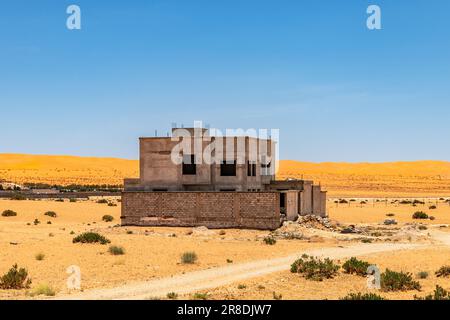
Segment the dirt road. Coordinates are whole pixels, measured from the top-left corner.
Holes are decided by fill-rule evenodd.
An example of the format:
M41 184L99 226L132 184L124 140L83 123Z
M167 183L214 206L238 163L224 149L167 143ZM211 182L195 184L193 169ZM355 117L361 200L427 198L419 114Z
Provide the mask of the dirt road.
M192 293L203 290L227 285L231 283L280 271L288 270L293 261L304 253L311 255L323 257L328 257L332 259L339 259L354 256L358 256L390 251L415 249L426 245L420 244L405 244L384 243L380 244L361 244L345 247L331 247L306 251L301 253L280 258L261 260L248 263L233 265L211 269L197 271L175 276L160 279L137 283L109 289L99 289L87 291L77 294L57 297L57 299L80 299L85 300L108 299L117 299L121 300L132 299L139 299L164 298L170 292L175 292L180 295Z

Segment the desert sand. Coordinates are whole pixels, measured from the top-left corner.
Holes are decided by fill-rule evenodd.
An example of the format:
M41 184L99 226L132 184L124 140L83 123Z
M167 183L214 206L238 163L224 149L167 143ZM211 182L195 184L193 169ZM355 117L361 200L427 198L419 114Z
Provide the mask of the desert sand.
M437 283L447 288L450 284L447 280L434 277L433 272L443 265L449 263L449 243L417 241L403 237L399 242L377 240L373 244L362 243L359 236L328 237L325 232L316 236L297 240L278 239L274 246L266 245L262 240L270 231L240 230L210 230L199 228L167 228L119 227L120 203L118 199L110 198L116 207L96 203L96 199L74 202L58 202L53 200L31 201L0 200L0 212L9 209L17 212L17 217L0 217L0 275L6 273L14 263L27 269L33 282L29 290L0 290L0 299L38 299L49 298L44 296L31 297L34 288L42 284L50 285L56 292L56 298L83 296L101 298L96 290L123 290L127 295L118 298L134 297L143 299L166 298L148 293L149 283L159 287L173 277L188 277L190 290L180 292L180 296L189 299L193 297L193 290L207 294L210 299L235 298L258 299L266 298L273 299L273 292L282 295L284 299L336 299L352 291L364 291L365 279L341 274L337 278L320 283L305 280L299 276L290 274L288 269L290 262L305 252L321 253L343 260L342 253L349 248L347 255L359 255L382 266L410 272L428 271L431 277L421 282L424 287L423 293L429 293ZM374 226L386 219L385 212L395 212L400 225L415 223L428 224L429 230L422 233L437 232L450 235L449 229L440 226L450 220L450 206L438 201L434 221L415 221L409 216L418 208L411 205L383 204L375 201L373 205L341 204L335 209L330 202L330 218L354 223L371 221ZM126 253L117 257L108 252L109 245L72 243L73 237L85 231L96 231L110 239L112 244L124 247ZM66 269L71 265L78 265L82 272L82 293L68 290L66 284L68 276ZM203 278L192 278L192 272L227 274L220 269L231 267L238 271L224 278L217 277L216 282ZM179 263L181 254L188 251L196 251L199 261L188 265ZM391 299L410 299L419 292L402 292L387 295ZM217 288L202 289L201 283L217 283ZM103 222L101 217L106 214L113 215L114 222ZM54 219L43 214L50 209L59 215ZM245 267L245 263L256 263L256 271ZM46 255L42 261L35 258L38 252ZM165 288L177 291L170 283ZM35 219L39 219L41 223L37 225L32 224ZM244 285L245 289L238 289L239 284ZM402 250L393 254L391 250Z

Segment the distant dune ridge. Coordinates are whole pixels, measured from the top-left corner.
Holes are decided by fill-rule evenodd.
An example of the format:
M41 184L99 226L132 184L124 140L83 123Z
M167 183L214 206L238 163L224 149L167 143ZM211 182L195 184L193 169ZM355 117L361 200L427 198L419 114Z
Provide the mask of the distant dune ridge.
M385 163L337 163L333 162L321 163L314 163L285 160L280 162L280 168L276 179L295 178L313 180L321 185L328 191L330 196L378 197L399 196L450 196L450 162L438 161L395 162ZM137 160L130 160L115 158L107 158L10 154L0 154L0 180L4 180L17 183L34 182L65 185L72 184L122 184L124 177L139 177L139 164Z

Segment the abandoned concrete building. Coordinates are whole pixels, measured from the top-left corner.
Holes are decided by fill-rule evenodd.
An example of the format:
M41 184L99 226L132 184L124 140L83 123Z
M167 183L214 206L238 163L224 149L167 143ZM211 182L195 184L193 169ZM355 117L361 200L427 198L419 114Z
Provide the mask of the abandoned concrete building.
M181 129L173 129L172 137L160 137L140 138L140 179L125 179L122 197L122 225L147 226L205 226L209 228L244 228L273 230L281 226L282 222L288 220L295 221L299 215L313 215L326 216L326 192L321 190L320 186L306 180L291 180L279 181L275 179L275 144L273 140L250 137L225 137L209 136L208 130L202 128L200 135L196 134L197 128L183 129L184 135L174 134ZM209 161L205 161L205 154L211 154ZM243 148L235 148L239 144Z

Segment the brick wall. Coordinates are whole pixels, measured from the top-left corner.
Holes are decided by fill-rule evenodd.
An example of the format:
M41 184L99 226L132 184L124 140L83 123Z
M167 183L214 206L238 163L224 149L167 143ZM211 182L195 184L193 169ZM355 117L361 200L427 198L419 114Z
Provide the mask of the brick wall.
M280 225L279 193L275 192L123 192L122 197L122 225L153 226L205 226L209 228L240 228L263 229L277 229Z

